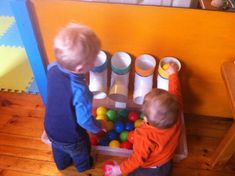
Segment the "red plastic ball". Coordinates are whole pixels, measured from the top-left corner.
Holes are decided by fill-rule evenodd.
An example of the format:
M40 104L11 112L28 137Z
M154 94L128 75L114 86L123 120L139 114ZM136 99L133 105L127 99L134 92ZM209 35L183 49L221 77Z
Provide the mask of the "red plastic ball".
M139 117L138 113L136 112L130 112L128 115L128 119L133 122L137 120Z
M128 141L133 144L134 140L134 131L132 131L128 133Z
M97 116L96 111L96 109L94 107L92 110L92 114L95 118Z
M130 142L126 141L125 141L120 144L120 148L131 149L132 149L132 144Z
M92 145L96 146L98 142L98 141L96 136L92 134L89 134L89 137L91 145Z

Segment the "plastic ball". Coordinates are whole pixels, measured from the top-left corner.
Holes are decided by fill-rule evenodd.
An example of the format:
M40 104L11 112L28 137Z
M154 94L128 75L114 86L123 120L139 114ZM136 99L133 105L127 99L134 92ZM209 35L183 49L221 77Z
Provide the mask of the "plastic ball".
M107 133L104 131L103 130L99 131L99 132L95 134L96 138L99 140L105 136L106 136Z
M128 115L128 111L124 109L122 109L118 111L118 115L123 118L126 118Z
M96 120L106 120L106 116L104 115L98 115L97 117L96 115Z
M116 123L115 121L114 127L115 131L119 133L121 133L124 129L124 124L122 122L118 121Z
M118 133L116 131L112 130L113 131L109 131L107 134L107 135L110 140L113 140L118 138Z
M112 110L108 110L106 113L107 118L112 121L115 121L117 117L117 115L116 111Z
M95 135L91 134L89 134L89 137L91 145L92 145L96 146L98 142L98 141Z
M125 130L130 131L132 131L134 129L134 125L133 122L126 122L125 125Z
M97 116L96 111L96 109L94 107L92 110L92 114L95 118Z
M103 164L102 169L104 173L107 171L107 165L115 165L114 161L109 160L107 161Z
M128 133L128 141L131 143L135 142L134 141L134 131L132 131Z
M164 64L162 68L165 70L167 70L169 68L169 64L167 63L165 64Z
M134 122L135 121L139 118L139 116L137 112L131 112L128 114L128 118L129 120Z
M120 140L122 141L126 141L128 136L128 131L122 131L120 134Z
M140 119L144 120L144 114L142 113L141 112Z
M101 139L98 143L98 145L104 146L108 146L109 144L109 140L107 136L105 136L105 137Z
M105 107L101 106L96 109L96 113L98 116L101 115L105 115L107 111L107 109Z
M113 140L109 143L109 147L114 148L119 148L120 146L120 145L119 141L115 140Z
M142 123L142 121L143 120L139 119L135 121L134 124L135 128L139 127Z
M106 121L106 130L108 131L112 130L114 125L112 121Z
M131 149L132 149L132 145L129 141L125 141L120 144L120 148Z

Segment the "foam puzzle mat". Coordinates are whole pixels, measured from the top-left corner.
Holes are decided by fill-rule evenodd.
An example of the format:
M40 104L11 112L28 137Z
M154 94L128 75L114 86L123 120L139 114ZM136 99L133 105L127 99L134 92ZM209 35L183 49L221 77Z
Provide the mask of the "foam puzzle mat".
M23 92L35 94L39 92L38 88L34 79L33 80L33 75L26 53L24 49L23 43L20 36L9 2L9 0L0 0L0 90L6 91L17 92Z
M11 10L10 3L9 5L9 0L0 0L0 16L13 16L13 14Z
M4 16L0 16L0 36L1 38L8 29L14 22L15 21L14 17Z
M24 48L11 47L7 46L0 46L0 88L3 90L8 91L12 91L25 92L26 89L29 83L32 79L32 73L31 68L28 62L26 53L24 49Z
M20 36L18 30L16 23L15 23L13 24L12 24L10 28L8 28L7 32L1 37L0 38L0 46L4 45L5 46L6 46L22 47L22 48L24 47Z

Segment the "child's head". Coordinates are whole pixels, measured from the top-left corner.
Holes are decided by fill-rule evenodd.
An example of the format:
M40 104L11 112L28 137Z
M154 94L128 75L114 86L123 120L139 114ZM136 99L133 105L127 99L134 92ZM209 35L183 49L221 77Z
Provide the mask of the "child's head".
M146 95L144 99L144 103L142 107L142 112L145 116L145 117L149 124L157 128L165 129L170 127L175 123L178 116L179 108L177 100L175 96L164 90L160 89L152 89L152 91L147 94Z
M78 74L85 73L92 69L94 65L97 56L100 50L101 45L99 39L96 35L91 29L86 26L79 24L74 23L70 23L62 29L56 36L54 40L54 50L55 56L59 64L64 68Z

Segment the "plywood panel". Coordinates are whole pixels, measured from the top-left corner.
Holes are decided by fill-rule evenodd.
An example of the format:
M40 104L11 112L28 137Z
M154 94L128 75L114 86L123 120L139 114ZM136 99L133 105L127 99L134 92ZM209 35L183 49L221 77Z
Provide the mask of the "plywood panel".
M233 37L235 33L235 14L219 12L188 9L147 6L120 4L97 3L73 1L53 0L31 0L31 7L35 17L34 21L38 27L38 33L45 50L49 62L55 60L53 55L52 44L53 38L58 30L64 25L71 21L82 23L91 27L98 35L102 41L102 49L112 54L118 51L125 51L131 54L133 58L141 54L146 53L151 54L159 59L165 56L174 56L178 58L182 61L183 67L181 74L185 100L185 111L191 113L215 116L231 117L231 113L229 109L225 89L220 74L220 66L223 61L229 61L235 59L235 38ZM133 69L132 71L132 79L133 81Z

